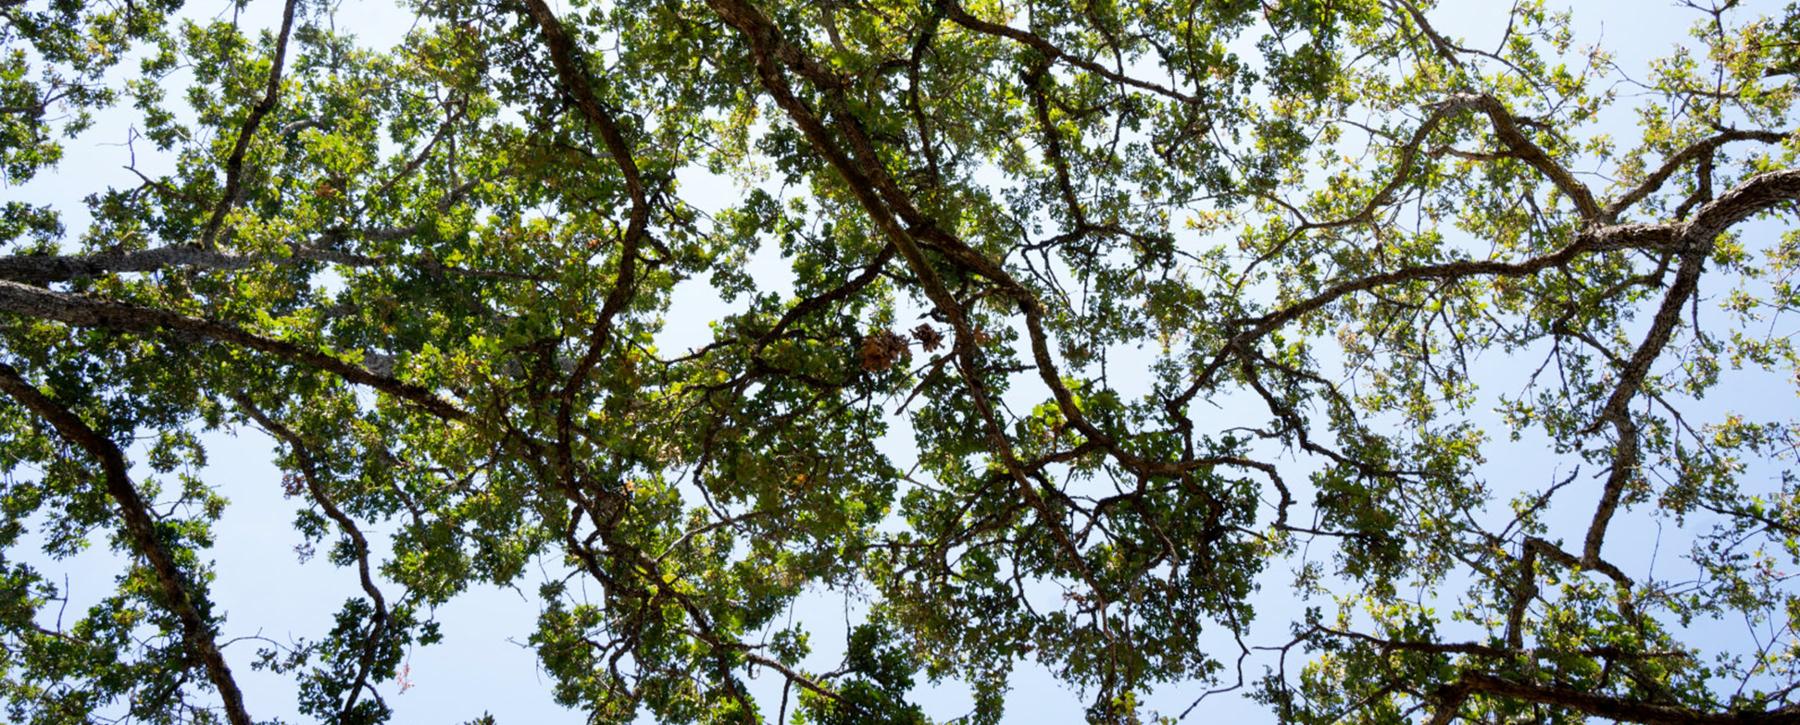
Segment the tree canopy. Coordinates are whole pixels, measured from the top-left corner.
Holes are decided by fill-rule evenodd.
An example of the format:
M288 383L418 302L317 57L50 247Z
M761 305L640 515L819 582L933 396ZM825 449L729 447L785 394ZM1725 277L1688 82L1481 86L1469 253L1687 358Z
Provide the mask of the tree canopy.
M359 45L350 7L286 0L272 28L166 1L0 0L0 177L9 187L57 173L62 148L103 114L131 114L133 144L119 160L170 159L127 188L92 187L80 229L44 200L9 199L0 214L0 701L14 722L254 722L281 705L246 700L233 674L251 666L286 674L302 714L332 723L406 721L393 700L405 651L443 637L431 610L475 586L530 586L542 600L530 642L558 701L598 721L924 722L917 685L952 678L973 688L973 723L1001 718L1015 669L1043 667L1105 723L1191 715L1226 697L1250 697L1283 722L1795 721L1800 715L1800 422L1793 417L1800 198L1800 6L1690 0L1691 31L1639 72L1574 39L1567 12L1518 0L1479 43L1439 29L1450 10L1425 0L567 0L408 0L416 21L394 48ZM269 433L299 534L357 584L329 629L255 654L210 598L215 523L240 484L195 475L221 431ZM55 562L92 545L126 554L112 593L86 611L63 613ZM796 600L824 591L866 602L855 623L791 616ZM812 634L848 626L843 652L814 652ZM1147 697L1173 691L1192 706L1151 709ZM751 677L776 677L780 699L752 691ZM662 350L671 331L705 339Z

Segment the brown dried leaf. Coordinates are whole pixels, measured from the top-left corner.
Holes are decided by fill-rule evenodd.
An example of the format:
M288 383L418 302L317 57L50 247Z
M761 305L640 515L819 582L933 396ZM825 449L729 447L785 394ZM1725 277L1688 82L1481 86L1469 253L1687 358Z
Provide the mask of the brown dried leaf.
M883 329L864 337L860 346L861 367L865 370L875 372L883 371L891 367L899 360L910 356L909 343L905 338L888 329Z
M913 338L917 340L923 350L927 352L933 351L942 345L944 338L942 334L928 324L921 324L912 331Z

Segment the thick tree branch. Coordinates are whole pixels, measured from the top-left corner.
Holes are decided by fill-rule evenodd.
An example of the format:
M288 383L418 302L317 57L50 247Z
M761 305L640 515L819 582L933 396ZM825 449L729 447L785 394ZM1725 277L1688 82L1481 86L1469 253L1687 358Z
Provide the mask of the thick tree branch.
M794 94L776 60L787 45L773 24L759 11L742 0L709 0L710 7L744 36L755 60L762 85L843 178L867 213L918 276L927 296L957 331L954 355L991 444L1013 479L1021 496L1029 503L1056 540L1067 562L1099 597L1106 596L1059 517L1040 496L1034 483L1025 475L998 420L994 407L979 377L979 369L974 358L974 331L961 306L944 286L941 279L907 229L902 227L883 198L893 199L893 191L883 195L870 175L870 158L854 160L842 150L811 109Z
M1496 135L1502 143L1517 156L1547 178L1573 202L1581 218L1588 223L1604 222L1605 218L1603 211L1586 185L1578 180L1524 133L1517 120L1501 101L1488 94L1459 96L1489 117Z
M1471 694L1496 695L1563 708L1590 716L1623 722L1646 723L1685 723L1727 725L1800 722L1800 711L1785 709L1770 711L1706 712L1678 706L1662 705L1598 694L1589 690L1559 685L1545 685L1525 683L1495 675L1471 671L1463 673L1458 681L1440 690L1437 698L1447 703L1461 703Z
M1696 292L1706 258L1717 236L1737 223L1782 204L1800 200L1800 169L1769 172L1746 179L1714 200L1701 205L1690 222L1679 226L1678 243L1685 249L1673 284L1662 301L1641 344L1620 370L1618 381L1588 433L1609 422L1616 429L1612 467L1586 537L1583 552L1584 561L1598 561L1609 523L1620 502L1626 485L1637 475L1641 457L1638 426L1630 417L1629 405L1640 390L1652 366L1672 338L1682 310Z
M578 393L602 357L611 337L615 317L630 303L637 283L638 250L648 236L650 206L641 172L631 150L611 112L600 102L591 82L585 57L544 0L524 0L525 10L538 26L560 81L585 119L599 137L621 175L630 203L627 225L617 257L618 273L589 332L587 348L575 364L561 392L558 414L558 450L565 476L572 475L575 464L572 458L574 410Z
M112 274L150 273L179 268L209 271L239 270L265 264L276 265L319 263L359 268L408 267L430 274L543 282L544 276L509 271L477 269L445 264L433 258L403 259L346 252L328 248L333 242L350 234L325 234L308 244L290 245L287 254L244 254L185 246L169 246L143 250L69 255L15 255L0 257L0 279L35 285L44 285ZM402 238L416 233L414 226L355 233L356 237L370 241Z
M170 333L235 345L267 353L291 362L335 375L349 382L367 386L413 404L433 415L448 420L462 419L467 413L424 387L378 374L324 352L288 342L265 337L228 324L155 309L89 299L81 296L56 292L0 279L0 312L59 322L75 326L138 333Z
M158 532L151 511L128 476L129 467L119 446L86 424L76 413L39 391L12 366L0 362L0 390L50 424L65 439L99 461L107 493L118 507L126 537L151 566L162 603L177 618L188 653L203 664L209 680L220 694L228 720L234 725L251 725L252 721L245 708L242 694L217 643L213 626L201 612L188 579Z

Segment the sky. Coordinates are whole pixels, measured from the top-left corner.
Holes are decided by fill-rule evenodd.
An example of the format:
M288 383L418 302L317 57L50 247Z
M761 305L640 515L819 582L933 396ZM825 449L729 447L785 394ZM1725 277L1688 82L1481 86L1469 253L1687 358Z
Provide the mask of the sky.
M258 637L279 642L324 633L338 604L359 592L353 570L333 567L320 557L302 565L293 548L302 539L290 526L297 500L282 497L281 474L271 463L272 440L253 429L239 429L234 435L210 434L205 439L211 461L202 476L232 501L216 529L214 600L227 615L224 637ZM538 607L529 591L475 589L434 612L446 635L444 643L411 652L404 693L389 682L384 691L400 722L462 722L489 712L503 723L580 723L586 717L551 703L548 679L539 672L534 653L523 644L534 628ZM79 199L101 185L135 186L138 179L120 167L132 117L127 113L106 113L90 131L66 144L66 156L59 168L21 186L0 187L0 199L58 204L72 232L86 223ZM1644 77L1645 62L1683 39L1692 15L1663 0L1578 1L1575 16L1577 45L1603 44L1634 77ZM1016 673L1005 722L1014 723L1070 721L1079 718L1084 699L1029 665ZM225 649L253 716L298 721L290 679L250 668L258 642L250 638ZM659 343L667 353L708 339L706 323L728 310L702 283L683 286ZM1495 0L1447 0L1433 18L1440 31L1488 46L1501 30L1508 3ZM120 561L98 545L78 557L45 565L71 577L71 611L111 591ZM343 4L338 14L371 46L391 45L411 24L410 14L381 1ZM838 596L809 597L792 615L813 623L822 651L830 651L836 622L854 619L861 607ZM968 712L968 688L954 682L920 686L921 703L932 718L948 718ZM1211 700L1191 721L1267 722L1272 718L1259 707L1232 695ZM743 190L698 170L680 176L686 199L731 200ZM1515 457L1492 462L1482 473L1496 479L1557 475L1550 460ZM1294 604L1277 576L1270 578L1257 603L1272 626L1282 628ZM1197 693L1180 687L1154 694L1147 704L1166 713L1181 712ZM245 22L273 24L279 0L251 0ZM910 432L901 426L888 438L897 460L910 459ZM764 702L778 701L779 678L770 676L750 684ZM785 278L779 258L766 250L759 261L768 280ZM226 6L215 0L196 0L187 11L201 18ZM1725 390L1723 400L1756 403L1755 390ZM1621 532L1625 541L1653 542L1654 531ZM371 524L365 531L378 548L386 544L383 527ZM1618 548L1646 556L1652 548L1627 545ZM1504 369L1510 361L1490 358L1482 364ZM1777 1L1747 2L1776 10Z

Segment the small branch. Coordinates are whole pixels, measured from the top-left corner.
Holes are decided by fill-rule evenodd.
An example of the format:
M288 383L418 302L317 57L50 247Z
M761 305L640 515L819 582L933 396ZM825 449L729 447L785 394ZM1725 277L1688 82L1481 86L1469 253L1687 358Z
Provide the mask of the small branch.
M367 684L377 655L387 633L389 613L385 597L373 581L369 543L354 520L339 508L326 488L316 461L308 447L296 432L266 414L243 393L233 392L228 396L246 414L272 435L282 441L293 454L301 476L311 497L351 541L357 562L360 585L374 606L370 626L361 643L355 678L348 688L344 703L339 709L341 719L348 722L353 708Z

